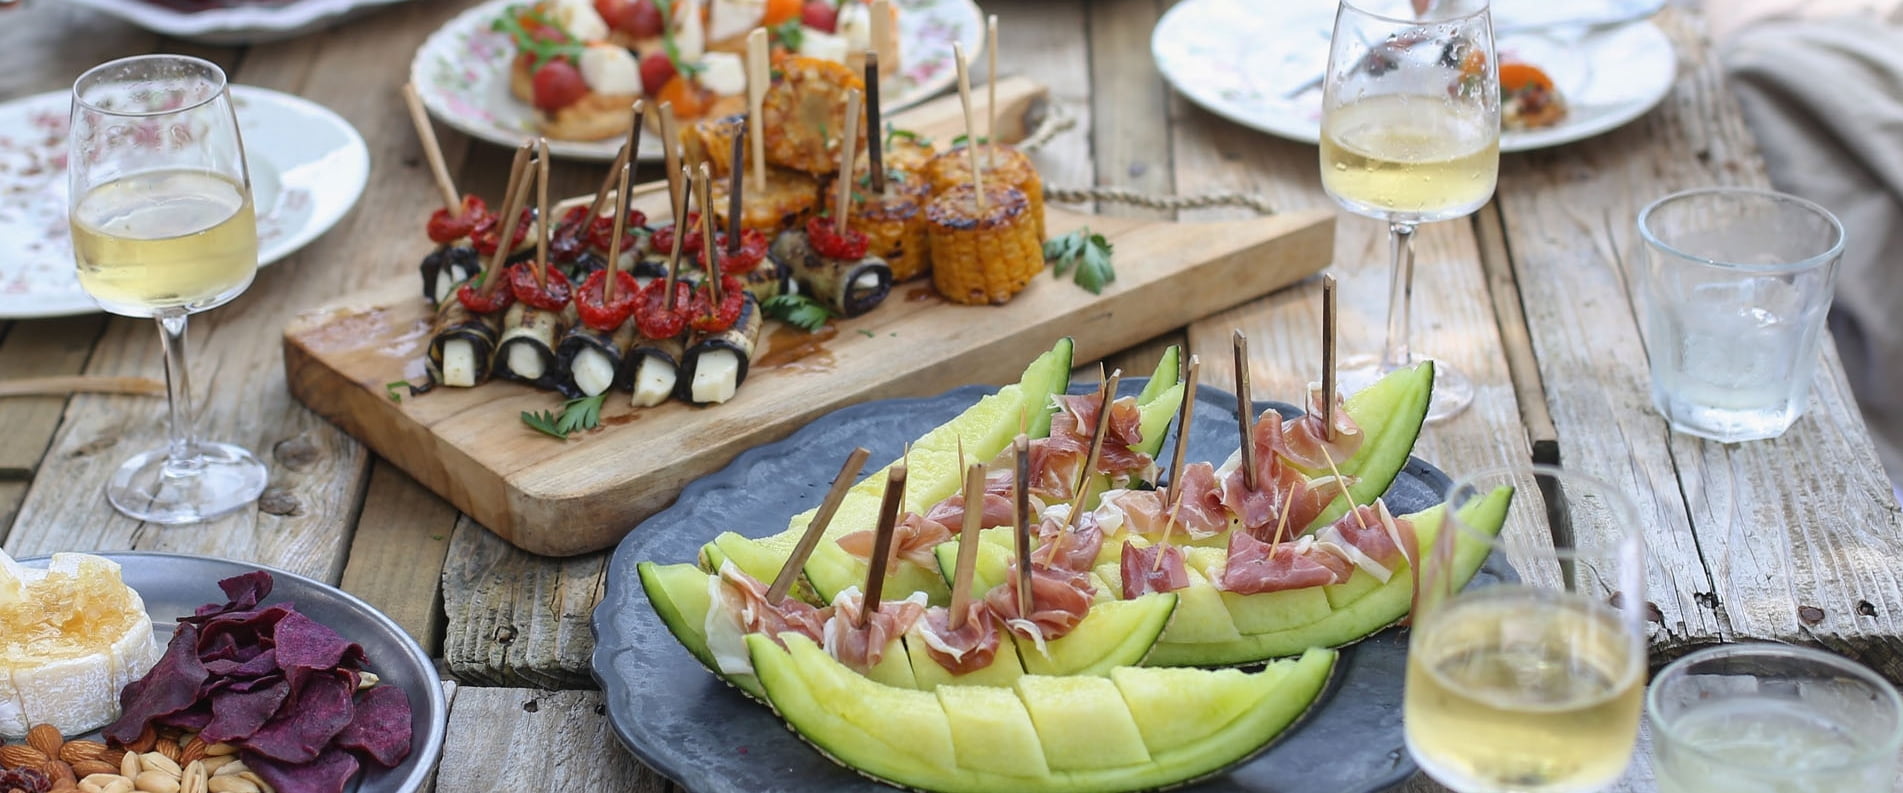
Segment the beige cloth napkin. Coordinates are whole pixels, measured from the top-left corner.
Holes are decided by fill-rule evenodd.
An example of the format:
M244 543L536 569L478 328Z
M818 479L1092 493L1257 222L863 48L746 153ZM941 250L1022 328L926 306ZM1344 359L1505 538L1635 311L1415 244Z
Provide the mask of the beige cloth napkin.
M1748 121L1760 144L1772 182L1778 189L1816 201L1836 214L1846 227L1848 238L1830 321L1844 364L1893 484L1903 485L1903 29L1864 16L1824 20L1766 22L1738 32L1720 52Z

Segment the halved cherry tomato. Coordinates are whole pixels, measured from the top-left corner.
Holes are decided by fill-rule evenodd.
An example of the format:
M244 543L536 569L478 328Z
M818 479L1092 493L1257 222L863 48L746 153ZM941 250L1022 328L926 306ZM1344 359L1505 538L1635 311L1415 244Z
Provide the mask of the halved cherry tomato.
M753 229L743 229L740 245L736 252L730 253L727 234L717 234L718 258L720 268L723 273L739 275L752 271L767 255L769 247L767 239L760 231Z
M607 270L599 270L589 275L575 294L575 303L580 320L594 330L610 332L621 326L633 312L639 302L642 289L634 277L625 271L616 271L615 276L616 292L612 301L604 301L604 288L607 282Z
M705 333L719 333L731 328L738 318L746 297L743 283L731 275L722 275L720 283L721 294L718 305L712 303L711 288L704 288L697 293L694 299L692 316L690 323L695 330Z
M490 215L487 222L480 222L471 234L472 245L478 253L484 257L492 256L496 251L500 234L498 230L500 219ZM509 249L513 250L522 244L531 229L535 217L532 209L524 209L521 213L512 239L509 244Z
M829 0L808 0L804 6L801 13L803 25L830 34L836 32L837 18L838 11L835 4Z
M598 13L611 28L628 34L637 40L659 36L664 25L661 13L654 0L595 0L594 4Z
M687 232L681 241L682 259L690 261L697 259L703 243L703 238L699 228L699 212L689 212L687 216ZM677 224L669 224L657 228L652 232L651 241L654 250L666 255L671 254L677 229Z
M457 298L469 311L479 314L490 314L507 308L515 302L515 294L504 284L500 285L487 295L483 295L481 281L490 276L485 272L484 276L464 283L457 291Z
M677 118L692 119L705 115L707 106L712 99L698 85L685 79L682 75L677 74L667 80L657 95L657 101L670 103Z
M518 299L536 308L551 311L560 311L569 304L572 294L572 286L560 269L553 267L545 267L546 282L538 282L534 269L529 262L520 262L507 268L508 285Z
M648 93L657 95L677 73L676 67L664 50L654 49L641 58L639 64L639 72L644 90Z
M767 0L761 24L767 27L773 27L793 19L799 18L802 13L802 0Z
M431 240L440 245L446 245L471 235L486 220L492 225L494 220L485 202L478 196L471 194L463 197L459 212L453 216L445 209L440 208L431 213L425 230Z
M814 251L824 258L852 261L864 258L869 250L869 240L863 232L847 227L843 234L835 233L832 220L828 217L815 216L807 221L806 230Z
M532 99L535 107L546 112L554 112L580 101L590 91L578 69L566 60L556 59L543 64L532 76Z
M1550 77L1538 67L1523 62L1502 61L1499 66L1498 73L1500 85L1503 92L1512 93L1532 85L1546 91L1553 90L1554 84Z
M671 310L666 306L667 294L665 279L655 279L644 288L635 315L638 329L644 337L651 339L666 339L676 337L687 327L688 317L693 307L694 301L691 288L684 282L676 281L674 294L675 304Z
M590 228L588 240L589 246L605 255L609 251L613 233L613 216L600 216ZM623 252L631 251L638 243L640 229L646 225L647 218L641 211L631 209L626 220L621 248Z

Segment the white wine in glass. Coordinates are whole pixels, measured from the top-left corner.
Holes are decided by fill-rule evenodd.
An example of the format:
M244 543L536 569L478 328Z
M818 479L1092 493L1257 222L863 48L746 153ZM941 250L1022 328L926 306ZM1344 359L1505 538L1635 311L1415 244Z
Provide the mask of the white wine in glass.
M257 269L257 229L240 135L222 69L202 59L173 55L149 55L108 62L85 72L74 85L69 149L70 221L78 277L83 288L110 313L157 319L165 353L171 437L167 445L134 455L117 469L105 487L109 502L126 515L157 524L193 523L226 514L254 502L266 483L267 469L243 447L201 440L196 433L185 340L188 315L227 303L249 287Z
M1347 211L1390 223L1390 301L1383 354L1344 361L1340 375L1345 390L1359 390L1389 371L1418 362L1408 340L1413 268L1412 241L1417 224L1464 217L1485 204L1493 194L1498 173L1500 108L1489 8L1486 0L1441 0L1422 16L1403 3L1380 0L1342 0L1335 19L1321 121L1320 169L1323 187ZM1458 413L1472 401L1472 383L1457 369L1439 360L1428 420L1442 420Z

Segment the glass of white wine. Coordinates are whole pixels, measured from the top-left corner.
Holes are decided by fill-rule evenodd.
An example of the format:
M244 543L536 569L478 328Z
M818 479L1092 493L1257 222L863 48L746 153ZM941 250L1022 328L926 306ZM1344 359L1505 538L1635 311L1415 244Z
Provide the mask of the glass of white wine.
M87 70L73 86L69 148L69 216L79 282L109 313L157 319L164 352L170 414L170 443L135 455L117 469L105 489L110 503L128 516L160 524L184 524L213 518L254 502L264 487L267 470L247 449L198 438L186 359L187 316L230 302L252 283L258 263L257 231L242 142L222 69L199 58L160 54L115 60Z
M1344 360L1339 374L1345 391L1359 390L1386 372L1417 362L1409 337L1413 266L1412 242L1417 224L1463 217L1483 206L1494 193L1499 164L1500 99L1489 8L1487 0L1441 0L1419 15L1403 0L1342 0L1336 16L1321 116L1320 167L1323 187L1345 210L1388 222L1391 260L1389 309L1383 353ZM1437 360L1429 421L1438 421L1460 413L1473 399L1472 383L1461 371Z
M1481 471L1456 482L1448 491L1444 524L1431 533L1422 526L1419 592L1411 630L1404 701L1404 724L1408 750L1429 777L1460 793L1590 793L1613 785L1627 768L1637 737L1646 667L1644 544L1632 502L1614 486L1586 475L1531 464ZM1452 587L1487 555L1510 549L1522 581L1479 584L1460 592ZM1506 494L1512 488L1505 528L1496 535L1477 528Z

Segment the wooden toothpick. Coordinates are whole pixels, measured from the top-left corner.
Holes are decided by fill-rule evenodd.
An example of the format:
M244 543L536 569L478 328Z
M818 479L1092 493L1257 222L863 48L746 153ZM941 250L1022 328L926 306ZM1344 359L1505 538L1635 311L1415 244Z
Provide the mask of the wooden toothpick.
M606 275L602 286L603 302L604 306L612 304L617 288L617 280L619 260L622 250L622 240L626 230L629 179L632 168L631 163L623 163L619 168L616 186L616 206L612 226L612 232L606 265ZM592 224L592 214L589 221Z
M1026 434L1021 433L1014 439L1015 485L1014 524L1017 561L1017 598L1020 618L1029 619L1032 612L1031 538L1029 486L1028 482L1030 466L1029 459L1030 442Z
M670 183L678 183L679 189L675 191L673 207L674 215L674 233L664 278L664 288L665 306L669 311L674 311L676 302L676 285L679 273L683 239L689 230L686 224L686 216L688 208L688 197L691 192L692 174L688 169L683 168L678 171L678 179L670 178Z
M852 183L852 174L858 140L858 127L862 96L858 90L848 91L844 135L841 149L839 174L833 210L834 234L844 235L847 229Z
M1176 521L1176 517L1182 503L1183 493L1181 488L1172 487L1169 494L1173 502L1167 507L1165 529L1158 541L1156 554L1152 561L1151 570L1155 571L1160 569L1163 555L1170 544L1171 538Z
M864 628L868 616L878 611L888 570L893 536L904 495L907 473L906 465L902 461L890 467L880 513L864 598L864 603L858 627Z
M871 32L871 43L879 57L879 63L896 65L898 56L894 49L897 44L897 37L894 28L895 18L890 0L874 0L870 9Z
M713 180L707 162L701 162L696 179L696 187L700 208L700 229L703 236L702 264L704 275L712 301L713 311L717 313L721 298L721 272L715 258L715 245L712 233L712 210L711 185Z
M547 286L549 230L551 223L549 212L548 186L549 176L549 153L546 138L538 138L537 145L537 241L536 256L531 266L539 286Z
M998 43L998 17L994 14L988 16L986 32L987 80L987 113L986 140L987 144L994 144L997 140L997 114L996 87L999 81L997 61ZM990 165L993 157L991 146L986 146L986 164Z
M403 88L404 97L411 117L445 209L452 217L461 213L461 197L452 180L432 124L413 84L406 83Z
M864 81L866 86L865 101L870 186L874 196L883 196L886 189L886 176L883 165L884 130L882 124L878 73L879 65L877 50L870 50L865 53Z
M1167 493L1179 500L1185 460L1199 379L1200 361L1198 356L1191 354L1188 359L1183 372L1184 391L1177 424L1177 436L1169 473L1171 482Z
M743 229L741 219L744 211L743 188L744 183L743 170L739 165L743 160L748 138L748 124L742 124L736 132L731 151L733 165L730 169L729 182L729 207L727 252L729 256L737 255L741 247Z
M1256 491L1258 487L1252 432L1253 422L1253 404L1250 386L1250 375L1247 336L1238 328L1233 333L1237 403L1236 416L1241 434L1241 466L1245 477L1244 482L1249 491Z
M954 41L954 51L957 73L957 81L965 121L966 143L978 212L982 214L988 211L982 171L979 164L975 122L972 108L968 61L961 44Z
M1102 386L1104 392L1100 402L1100 412L1093 432L1091 445L1079 476L1079 484L1065 523L1066 530L1075 526L1094 477L1110 422L1111 409L1121 377L1121 369L1109 373Z
M978 548L985 494L985 467L983 463L972 463L967 467L964 485L964 498L965 512L960 534L960 544L952 585L949 627L955 631L963 627L970 602L972 581Z
M778 604L784 599L801 572L806 561L819 542L845 496L857 478L869 456L869 451L862 447L854 449L841 468L825 498L790 555L776 576L766 595L768 604Z
M645 100L636 100L631 106L631 124L627 137L605 175L600 187L591 201L587 212L583 217L585 223L570 233L585 235L589 227L605 205L611 186L618 184L620 170L630 163L638 150L645 107ZM616 202L625 207L628 202L624 199ZM621 190L627 190L624 185Z
M749 135L752 148L752 176L755 191L762 194L766 189L766 169L765 140L762 111L764 96L769 86L768 45L768 34L764 28L757 28L748 33L746 52L747 91ZM737 159L732 166L739 170L743 163Z
M663 102L658 106L658 111L664 161L664 166L668 175L669 189L673 205L677 207L681 205L684 184L674 177L682 172L681 155L678 148L680 139L677 121L672 107L671 102ZM681 216L677 214L676 218L677 222Z
M512 161L510 175L505 191L501 214L497 224L498 242L488 267L484 270L481 294L486 298L491 296L504 282L501 271L513 244L513 235L522 206L522 187L533 145L533 141L526 141L517 149Z
M1321 418L1324 428L1324 440L1334 442L1337 434L1334 417L1337 384L1336 380L1337 284L1334 274L1326 274L1323 278L1323 325L1322 329L1323 355Z

